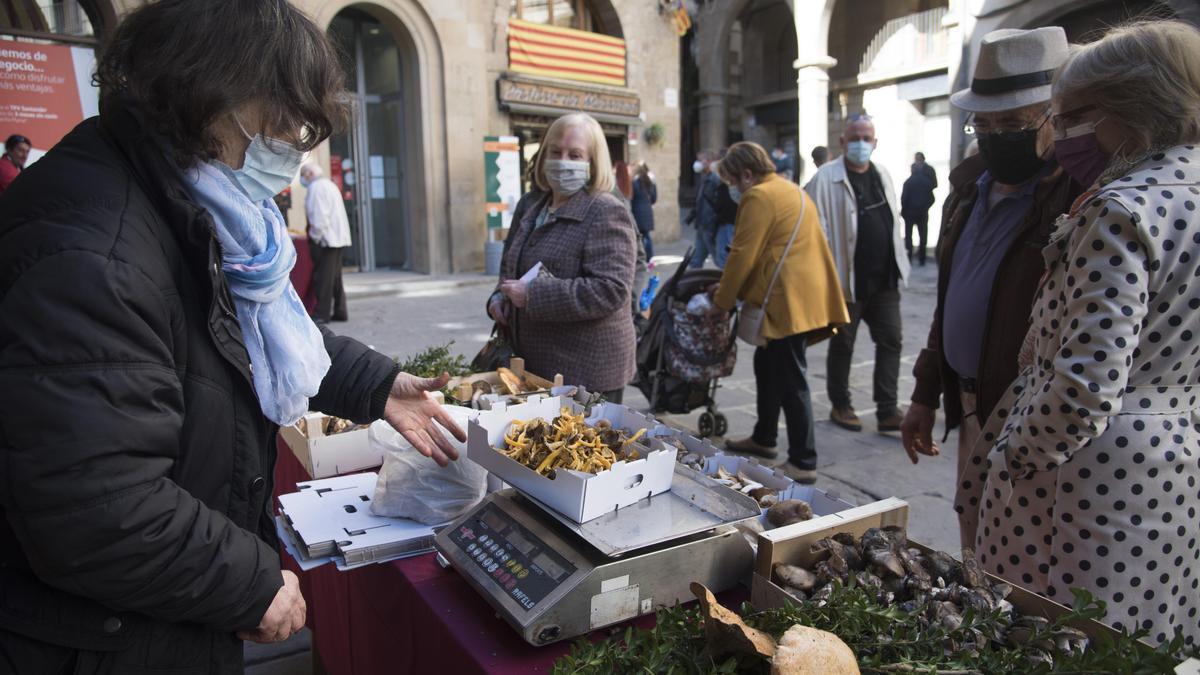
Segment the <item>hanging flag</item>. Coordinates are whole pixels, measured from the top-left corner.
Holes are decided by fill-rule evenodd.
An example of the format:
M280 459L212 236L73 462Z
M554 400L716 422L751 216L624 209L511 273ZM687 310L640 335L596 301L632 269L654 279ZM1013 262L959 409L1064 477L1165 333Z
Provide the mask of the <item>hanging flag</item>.
M625 87L625 40L595 33L529 22L510 18L508 25L509 70L515 72Z
M692 28L692 23L689 15L686 9L681 6L675 10L674 17L674 21L677 33L681 38Z

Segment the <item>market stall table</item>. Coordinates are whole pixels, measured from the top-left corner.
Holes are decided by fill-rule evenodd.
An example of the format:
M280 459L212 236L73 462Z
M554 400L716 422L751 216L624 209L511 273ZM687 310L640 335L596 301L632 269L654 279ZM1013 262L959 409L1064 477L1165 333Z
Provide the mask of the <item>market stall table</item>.
M454 570L441 568L433 553L402 560L368 566L343 573L330 564L301 573L290 556L284 554L284 566L298 573L308 606L308 625L313 634L313 645L325 670L333 675L418 672L487 673L549 672L555 659L569 651L569 641L538 648L527 644ZM288 447L279 441L275 496L294 491L297 482L309 480ZM718 596L727 606L736 607L749 596L742 588ZM636 620L635 625L653 626L653 615ZM607 629L592 634L597 638L609 634Z

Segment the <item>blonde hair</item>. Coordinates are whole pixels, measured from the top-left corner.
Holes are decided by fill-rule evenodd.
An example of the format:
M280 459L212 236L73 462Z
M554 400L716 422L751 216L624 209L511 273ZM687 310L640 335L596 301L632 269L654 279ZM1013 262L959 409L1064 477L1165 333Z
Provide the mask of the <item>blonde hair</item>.
M1200 31L1185 22L1173 20L1137 21L1114 29L1102 38L1075 51L1059 71L1053 86L1053 96L1061 100L1086 96L1102 113L1133 133L1141 150L1163 149L1200 140Z
M716 168L720 177L727 181L739 180L744 172L749 171L756 180L775 172L775 165L764 148L757 143L749 142L738 142L731 146L720 160Z
M570 113L555 120L546 131L542 139L533 173L535 184L542 190L548 192L552 190L545 177L544 168L549 143L560 139L567 128L575 128L584 131L588 139L588 150L590 166L590 177L586 185L586 190L593 194L609 192L613 190L615 183L614 171L606 139L599 123L592 117L584 113Z

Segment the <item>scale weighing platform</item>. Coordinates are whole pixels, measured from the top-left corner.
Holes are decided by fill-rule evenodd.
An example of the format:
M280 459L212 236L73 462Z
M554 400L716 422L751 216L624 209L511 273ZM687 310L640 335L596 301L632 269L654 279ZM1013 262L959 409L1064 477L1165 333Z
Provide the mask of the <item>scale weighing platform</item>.
M435 539L435 548L527 642L539 646L570 638L653 611L655 607L693 600L688 585L698 581L716 593L731 588L746 577L753 566L753 549L733 524L762 514L757 500L720 484L688 467L676 465L671 490L579 525L527 495L510 488L490 494L477 507L441 530Z

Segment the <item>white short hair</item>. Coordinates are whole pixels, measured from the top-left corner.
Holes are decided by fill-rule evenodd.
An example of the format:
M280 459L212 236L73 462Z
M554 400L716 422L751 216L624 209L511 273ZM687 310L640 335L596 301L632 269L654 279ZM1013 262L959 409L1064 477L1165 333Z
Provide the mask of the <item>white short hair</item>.
M1111 30L1102 39L1077 49L1060 69L1053 86L1053 97L1066 101L1082 96L1093 102L1103 113L1136 135L1142 149L1159 149L1200 141L1200 31L1185 22L1173 20L1139 21Z
M570 113L560 117L553 122L544 134L533 173L534 181L539 188L547 192L551 189L544 173L544 164L548 144L553 140L559 139L567 128L576 128L584 131L588 139L590 163L590 177L586 187L589 193L595 194L613 191L615 184L615 175L607 142L600 124L592 117L584 113Z

